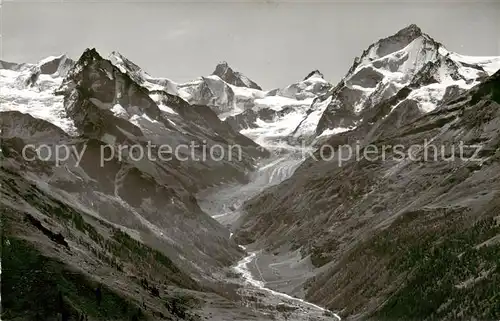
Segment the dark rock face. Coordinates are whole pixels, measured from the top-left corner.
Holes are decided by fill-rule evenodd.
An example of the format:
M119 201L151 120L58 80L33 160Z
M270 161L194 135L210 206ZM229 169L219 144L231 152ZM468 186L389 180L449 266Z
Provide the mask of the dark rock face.
M7 139L16 137L21 138L27 142L35 141L36 142L57 142L67 138L67 134L60 128L48 122L35 118L28 114L24 114L17 111L6 111L2 113L2 117L0 125L2 137Z
M160 118L160 110L154 101L148 96L147 91L138 85L127 75L122 73L107 60L103 59L94 49L85 51L78 63L78 67L74 68L63 84L59 92L65 95L65 108L68 114L75 122L75 126L86 136L97 139L101 139L105 133L124 138L123 130L131 133L136 136L142 136L140 129L128 121L114 116L110 109L117 104L122 105L129 114L144 114L156 121Z
M390 37L379 40L379 45L377 49L377 54L380 56L384 56L402 49L412 42L414 40L419 37L423 35L421 30L416 24L412 24L402 29L394 35Z
M64 237L61 233L55 233L48 229L48 228L44 227L42 223L31 215L26 213L25 220L31 224L39 230L45 235L54 242L68 249L69 249L69 246Z
M1 60L0 61L0 69L14 70L15 71L20 70L24 65L25 64L21 64L9 62Z
M349 80L352 85L358 85L364 87L370 88L374 88L383 78L383 75L375 70L369 67L366 67L361 70Z
M204 105L208 106L218 115L230 112L234 109L237 104L245 104L245 102L240 102L236 97L232 87L228 83L217 77L202 77L193 83L182 84L178 87L190 93L190 97L188 99L190 104L197 105Z
M254 82L239 72L235 71L228 66L227 62L223 62L218 64L215 69L212 75L216 75L226 82L235 86L251 88L261 90L263 89Z
M312 71L304 78L304 81L314 76L319 77L324 79L324 75L318 70L317 69Z
M302 251L304 257L310 255L313 263L324 271L310 280L306 298L335 310L341 310L342 317L361 316L367 319L398 319L447 320L476 317L488 320L498 319L498 299L493 290L498 281L498 264L496 257L500 248L497 240L500 230L498 225L500 170L500 136L497 129L500 124L500 71L486 81L464 93L449 99L439 108L425 115L420 114L414 102L404 98L409 89L396 95L401 102L387 117L372 117L376 122L369 126L361 124L356 130L331 137L327 144L335 148L335 156L330 160L320 159L320 147L315 155L319 160L309 159L284 183L270 188L245 205L246 214L237 235L249 242L256 241L270 251L287 244ZM362 151L370 144L380 151L388 146L405 146L404 153L410 147L432 141L432 147L413 149L413 159L396 157L395 149L386 150L386 158L369 159L352 157L340 164L338 155L348 156L341 145L347 144L353 147L360 141ZM473 162L474 148L458 149L461 144L467 146L480 145L481 149ZM396 104L389 101L375 109L383 110ZM480 301L485 304L477 308Z
M247 173L253 170L256 160L268 154L257 144L222 122L207 105L190 105L180 98L164 91L151 92L93 50L89 49L73 64L57 93L64 96L64 108L80 134L73 138L52 123L17 112L1 112L2 167L0 171L2 218L8 220L6 234L10 244L19 244L6 265L10 267L20 262L25 264L28 277L40 269L28 256L24 262L19 248L42 260L55 279L47 281L57 289L58 284L79 288L95 282L87 280L90 274L104 288L100 305L93 310L93 319L107 319L107 300L123 300L143 310L141 314L175 318L164 302L175 293L182 293L187 290L204 291L211 294L191 292L193 296L216 295L220 285L213 277L240 257L243 253L229 237L229 231L201 210L194 195L200 189L230 181L245 181ZM167 145L174 149L181 144L187 144L197 143L195 160L187 157L186 161L164 154L165 159L158 158L159 145ZM232 158L202 160L203 144L208 149L216 144L234 154ZM116 155L121 147L136 146L146 150L151 143L151 156L138 157L132 150ZM71 288L65 292L70 301L86 297ZM44 145L43 159L31 148L23 155L27 144L33 144L35 148ZM34 319L52 319L57 311L44 311L44 317L33 315ZM8 270L2 277L15 283L17 273ZM183 314L185 318L195 318L191 308L184 307ZM129 320L134 316L113 311L118 319ZM72 271L74 284L65 282L66 270ZM9 300L8 309L16 315L18 307ZM49 63L43 70L49 74L57 68ZM86 311L87 307L74 304L72 309ZM228 148L239 144L242 154ZM55 151L66 157L55 162ZM23 217L29 217L29 226L21 224ZM158 103L150 97L158 97ZM61 268L50 270L56 265Z
M332 96L339 98L330 104L322 115L318 123L316 130L316 134L318 135L328 128L343 127L349 127L356 124L356 123L360 118L355 112L353 108L354 105L359 104L362 98L362 93L358 90L347 87L340 83L333 92Z
M232 89L223 82L213 80L209 78L202 77L203 81L200 88L197 89L200 91L200 98L197 104L210 106L215 108L216 113L220 113L229 111L233 107L234 101L234 93ZM225 107L228 109L224 109L223 106L219 106L218 100L221 92L227 96L226 100L228 103Z
M68 70L72 67L75 62L66 56L64 54L63 56L57 57L46 62L45 62L39 66L40 70L40 74L47 74L51 75L57 73L61 76L64 76Z
M447 88L443 97L442 100L445 103L450 101L456 98L465 92L465 90L457 86L451 86Z
M437 60L428 62L413 78L411 82L411 87L415 88L439 82L440 80L439 70L442 68L447 71L446 74L447 76L456 81L461 79L466 80L459 72L458 70L460 67L458 64L447 57L441 57Z

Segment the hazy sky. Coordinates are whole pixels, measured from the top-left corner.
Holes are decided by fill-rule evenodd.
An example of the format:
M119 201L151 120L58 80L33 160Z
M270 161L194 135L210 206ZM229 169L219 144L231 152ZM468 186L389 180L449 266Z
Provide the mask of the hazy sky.
M327 79L335 83L346 73L355 57L360 55L366 47L380 38L393 34L410 23L415 23L449 49L463 54L489 56L500 55L500 0L488 1L379 1L313 1L309 2L259 1L231 2L213 1L184 2L178 1L71 1L2 1L2 59L17 62L35 62L43 57L65 53L77 59L86 47L95 47L104 57L116 49L154 76L168 77L175 81L186 81L212 72L219 61L225 60L235 69L242 72L267 89L286 85L303 78L314 69L322 71Z

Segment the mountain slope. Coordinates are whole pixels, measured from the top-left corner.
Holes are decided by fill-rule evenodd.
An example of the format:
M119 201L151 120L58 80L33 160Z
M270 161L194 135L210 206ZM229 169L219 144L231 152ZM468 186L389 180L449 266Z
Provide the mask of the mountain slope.
M436 108L440 103L449 98L452 91L455 95L468 89L495 72L500 68L500 57L482 58L465 57L449 51L442 45L423 32L415 25L410 25L392 36L381 39L367 48L360 57L356 58L352 66L339 84L329 93L318 99L315 103L321 103L327 99L331 99L324 111L316 126L316 135L326 134L338 128L351 128L355 127L368 116L378 113L381 102L386 101L402 91L409 91L406 95L406 101L411 101L418 109L418 114L424 114ZM398 106L400 100L394 102L389 111L384 111L379 117L385 117Z
M288 247L298 250L318 268L317 275L308 282L306 298L335 310L342 310L341 315L379 320L393 319L446 320L474 317L486 320L499 318L498 299L493 289L498 283L498 263L495 259L500 248L497 240L500 235L498 213L500 160L499 156L500 138L497 128L500 123L500 71L485 81L412 122L388 132L377 133L361 142L361 152L369 146L377 146L379 152L387 146L421 146L427 141L439 151L444 148L443 154L431 154L426 161L422 159L431 147L409 150L417 161L407 158L401 159L395 149L386 149L386 159L369 160L365 157L358 160L353 156L347 157L344 143L355 147L357 130L331 137L325 144L336 148L332 158L327 148L326 159L320 157L321 148L316 153L317 161L311 158L299 167L290 179L265 191L245 205L246 215L237 234L240 241L257 242L276 255ZM461 141L466 146L481 144L480 161L471 161L476 149L469 148L460 153Z
M258 145L219 120L215 113L206 106L192 106L180 98L161 90L152 91L142 86L110 61L102 58L95 50L87 50L62 78L58 68L50 69L51 74L40 74L34 82L26 83L31 77L32 67L16 70L0 70L0 74L10 90L2 91L1 132L2 154L1 171L2 187L1 210L5 217L3 245L8 247L7 256L3 258L2 293L12 299L4 300L2 319L33 319L56 320L62 314L64 318L79 319L83 312L91 320L102 320L112 317L118 320L161 319L196 319L198 312L190 311L204 306L204 300L218 300L231 307L235 298L220 281L220 274L242 255L242 251L229 237L229 231L201 210L194 195L200 189L230 181L244 181L258 159L267 155ZM203 159L204 145L208 149L216 145L233 154L233 158L212 159L210 155ZM41 279L48 284L46 302L35 278L38 270L53 273ZM176 146L196 142L194 149L174 153ZM28 278L31 283L20 289L15 286L22 278ZM239 145L242 151L229 150L230 145ZM173 148L159 154L160 145ZM13 269L18 264L26 266L22 271ZM34 104L30 97L37 97L40 106ZM150 151L140 156L139 150ZM51 113L57 108L61 113Z

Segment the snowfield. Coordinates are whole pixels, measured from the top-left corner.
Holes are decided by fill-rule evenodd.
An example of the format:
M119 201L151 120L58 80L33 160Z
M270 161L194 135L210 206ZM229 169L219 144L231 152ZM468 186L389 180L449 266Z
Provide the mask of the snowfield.
M0 111L17 111L29 114L34 117L45 120L59 127L69 134L76 135L76 129L72 120L67 117L62 96L57 96L53 93L62 84L63 77L54 77L50 75L40 75L35 86L25 85L31 75L32 66L28 66L20 71L15 71L4 69L0 69ZM47 62L49 58L42 60Z

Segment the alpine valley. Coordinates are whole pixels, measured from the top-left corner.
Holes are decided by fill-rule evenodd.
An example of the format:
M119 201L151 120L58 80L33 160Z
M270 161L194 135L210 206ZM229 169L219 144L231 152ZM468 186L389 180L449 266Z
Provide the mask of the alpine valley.
M454 53L413 24L395 33L372 44L355 60L339 83L333 84L317 69L283 88L265 89L224 62L217 65L213 73L185 83L153 76L116 51L104 57L95 49L87 49L76 61L64 55L47 58L33 64L0 61L1 166L0 175L2 240L1 319L18 321L145 320L500 320L500 57L472 57ZM445 157L427 161L393 157L395 150L387 150L386 160L346 157L346 145L363 151L370 146L423 146L410 152L417 159L427 152L425 144L445 147ZM181 157L139 157L132 152L115 154L123 146L146 147L156 155L165 144L172 147L192 145L195 158L185 150ZM215 146L235 157L203 157ZM467 161L454 146L479 146L481 151L466 150ZM113 154L103 161L103 150Z

